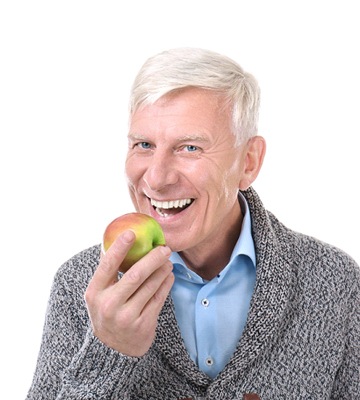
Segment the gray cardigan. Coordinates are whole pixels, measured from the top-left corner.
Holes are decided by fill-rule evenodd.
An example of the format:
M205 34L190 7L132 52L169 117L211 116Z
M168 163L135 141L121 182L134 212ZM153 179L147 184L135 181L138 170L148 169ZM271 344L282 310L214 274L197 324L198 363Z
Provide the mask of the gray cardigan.
M28 400L77 399L148 399L242 399L245 393L256 392L262 400L291 400L360 399L360 270L354 261L342 251L315 239L292 231L280 223L270 212L266 211L254 190L250 188L244 194L249 204L252 220L253 234L257 255L257 279L246 326L233 357L221 373L213 381L198 369L187 354L175 317L172 301L169 296L160 315L155 341L145 356L138 358L125 356L103 345L92 333L84 299L84 291L99 261L100 246L95 246L80 253L61 266L55 277L49 301L40 351L32 385L27 396Z

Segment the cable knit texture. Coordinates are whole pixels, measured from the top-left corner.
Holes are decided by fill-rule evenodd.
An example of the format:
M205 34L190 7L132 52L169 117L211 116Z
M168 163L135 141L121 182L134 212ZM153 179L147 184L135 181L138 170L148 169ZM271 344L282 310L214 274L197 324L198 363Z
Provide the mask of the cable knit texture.
M176 321L172 301L169 296L160 315L155 341L146 355L140 358L127 357L105 346L92 333L84 299L84 292L99 262L100 246L96 245L80 253L61 266L54 279L49 301L37 366L27 400L104 399L133 400L148 399L171 400L189 398L194 399L241 400L246 393L256 393L261 400L342 400L360 400L360 271L354 260L340 250L314 238L297 233L285 227L269 212L265 210L255 191L251 188L244 192L249 204L257 256L257 280L245 329L232 359L216 379L212 380L198 369L187 353Z

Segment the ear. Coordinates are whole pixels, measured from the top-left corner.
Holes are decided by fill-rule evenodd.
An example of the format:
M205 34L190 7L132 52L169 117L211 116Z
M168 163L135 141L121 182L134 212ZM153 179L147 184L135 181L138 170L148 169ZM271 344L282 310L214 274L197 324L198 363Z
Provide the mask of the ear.
M264 138L260 136L255 136L250 139L245 145L243 151L243 163L242 174L241 178L239 182L239 189L244 190L248 189L255 180L260 172L266 151L266 143Z

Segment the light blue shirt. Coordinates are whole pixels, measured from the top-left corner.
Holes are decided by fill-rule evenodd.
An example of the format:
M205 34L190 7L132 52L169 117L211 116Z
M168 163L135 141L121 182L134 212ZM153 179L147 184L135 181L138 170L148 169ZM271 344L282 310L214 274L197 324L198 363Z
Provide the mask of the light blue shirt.
M232 254L229 262L219 275L210 281L206 281L187 267L178 253L172 253L170 259L174 265L175 281L171 291L175 307L175 313L186 348L191 358L204 373L213 378L225 367L235 350L244 328L255 283L256 275L256 260L254 243L251 233L251 220L248 205L243 195L239 192L239 199L244 215L241 232Z

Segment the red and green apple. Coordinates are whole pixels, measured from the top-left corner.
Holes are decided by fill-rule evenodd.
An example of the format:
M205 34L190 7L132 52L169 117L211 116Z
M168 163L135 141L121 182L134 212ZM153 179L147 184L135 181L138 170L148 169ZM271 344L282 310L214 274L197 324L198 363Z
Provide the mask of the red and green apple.
M159 223L152 217L146 214L133 212L118 217L108 224L103 234L102 251L105 253L117 237L126 230L131 230L135 233L136 239L119 268L120 272L125 272L136 262L144 256L151 250L156 247L161 245L165 245L165 239L163 231Z

